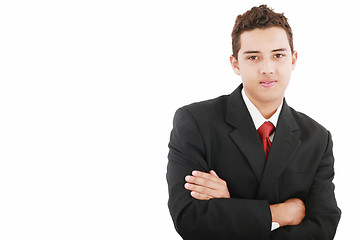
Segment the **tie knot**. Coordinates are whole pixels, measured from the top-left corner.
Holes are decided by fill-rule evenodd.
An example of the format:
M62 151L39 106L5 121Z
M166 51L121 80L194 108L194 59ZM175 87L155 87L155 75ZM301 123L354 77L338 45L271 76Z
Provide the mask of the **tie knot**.
M257 131L261 139L267 138L265 139L269 138L269 136L273 133L275 129L274 125L270 122L266 121L268 122L265 122L259 127Z

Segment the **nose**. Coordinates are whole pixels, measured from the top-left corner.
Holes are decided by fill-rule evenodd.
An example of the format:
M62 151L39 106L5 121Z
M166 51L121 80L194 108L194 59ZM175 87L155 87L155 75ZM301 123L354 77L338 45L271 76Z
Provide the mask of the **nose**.
M270 60L264 60L260 66L260 72L263 76L264 75L274 74L275 70L274 67L275 67L272 61Z

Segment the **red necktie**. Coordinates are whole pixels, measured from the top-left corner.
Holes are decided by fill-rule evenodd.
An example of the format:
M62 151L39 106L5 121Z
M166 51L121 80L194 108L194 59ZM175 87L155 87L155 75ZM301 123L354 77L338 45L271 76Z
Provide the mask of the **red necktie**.
M266 158L267 158L270 149L271 143L270 139L269 141L269 136L273 133L275 129L274 125L270 122L264 122L258 129L257 131L259 135L261 142L262 142Z

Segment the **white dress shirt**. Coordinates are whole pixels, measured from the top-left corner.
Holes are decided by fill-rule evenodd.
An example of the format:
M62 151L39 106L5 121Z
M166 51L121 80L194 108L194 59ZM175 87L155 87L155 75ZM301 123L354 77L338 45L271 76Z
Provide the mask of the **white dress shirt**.
M256 129L257 130L264 122L268 121L272 123L275 127L276 128L279 116L283 104L283 100L280 105L277 109L275 113L268 119L266 119L262 116L260 112L252 102L250 101L245 92L243 88L241 91L241 93L247 108L250 114ZM269 136L270 141L272 142L274 137L275 132Z

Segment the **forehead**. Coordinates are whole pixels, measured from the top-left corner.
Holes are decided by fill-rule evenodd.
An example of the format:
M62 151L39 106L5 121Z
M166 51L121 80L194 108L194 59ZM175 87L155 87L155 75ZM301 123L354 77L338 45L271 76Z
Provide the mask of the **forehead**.
M256 29L248 31L243 32L240 36L240 48L239 52L254 51L266 52L270 52L275 49L285 48L290 50L290 47L286 31L280 27L270 27L272 28L260 29Z

